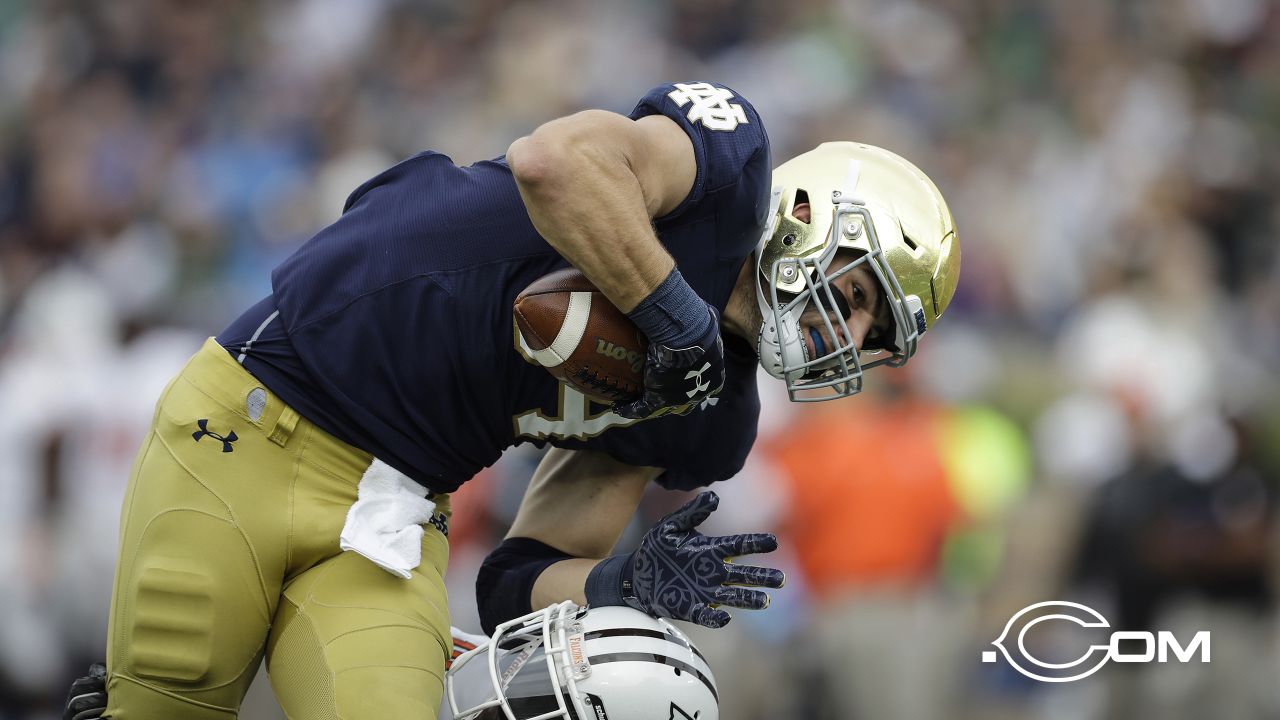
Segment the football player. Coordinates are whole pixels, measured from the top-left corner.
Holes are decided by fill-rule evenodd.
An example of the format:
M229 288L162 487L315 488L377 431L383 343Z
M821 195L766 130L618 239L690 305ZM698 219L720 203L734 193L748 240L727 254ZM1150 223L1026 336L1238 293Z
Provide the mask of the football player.
M476 582L485 629L564 599L593 607L620 606L717 628L730 620L726 608L763 608L784 579L778 570L728 561L777 547L771 534L705 537L696 528L716 508L716 495L704 492L651 529L633 553L608 556L649 483L686 491L736 474L755 438L757 361L800 402L853 395L871 365L904 363L945 309L955 289L959 258L952 218L937 188L914 166L888 151L849 142L827 143L775 169L762 120L747 100L722 84L666 84L647 93L627 117L593 109L553 121L512 143L505 157L460 168L439 152L421 152L354 190L341 215L272 272L272 292L204 346L165 391L129 481L110 619L107 665L108 717L232 718L264 655L276 694L289 716L315 718L423 717L438 707L450 641L444 583L450 493L514 443L549 444L508 537L486 560ZM512 301L530 282L572 263L649 337L642 396L610 407L597 405L524 359L512 324Z

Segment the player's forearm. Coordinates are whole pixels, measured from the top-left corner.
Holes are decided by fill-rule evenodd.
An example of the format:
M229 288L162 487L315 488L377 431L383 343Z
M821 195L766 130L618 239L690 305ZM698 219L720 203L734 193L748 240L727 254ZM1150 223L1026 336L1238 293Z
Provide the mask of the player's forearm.
M553 448L546 453L535 472L506 540L486 558L477 577L477 599L486 632L491 632L498 623L526 614L531 609L570 599L580 603L585 602L585 581L597 561L610 553L634 513L647 484L661 472L656 468L630 466L599 452Z
M571 600L580 605L586 605L585 585L588 576L599 560L594 559L576 558L559 562L546 568L537 578L531 592L531 607L538 608L567 600Z
M535 229L560 253L593 282L621 310L628 313L669 275L675 264L657 239L651 225L652 211L638 179L622 151L583 135L573 118L565 118L513 143L506 156Z
M633 466L620 462L603 452L583 450L570 450L552 447L542 458L529 484L507 537L531 538L559 549L572 558L602 558L610 553L633 516L647 485L661 473L659 468Z

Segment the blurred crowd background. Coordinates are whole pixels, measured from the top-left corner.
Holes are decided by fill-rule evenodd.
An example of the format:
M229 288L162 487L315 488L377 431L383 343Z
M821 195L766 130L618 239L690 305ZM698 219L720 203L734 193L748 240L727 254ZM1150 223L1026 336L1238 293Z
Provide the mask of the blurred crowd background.
M545 0L271 0L0 1L0 578L0 718L55 718L70 679L103 654L119 507L129 467L161 387L201 342L269 291L269 269L339 213L345 195L365 178L422 149L440 149L462 164L494 156L545 120L589 106L625 112L656 83L714 78L752 100L767 123L777 163L826 139L857 139L890 148L922 166L948 196L963 242L962 282L951 310L904 371L875 370L860 398L793 409L767 380L760 441L745 471L726 484L712 530L777 530L790 582L765 613L741 613L725 631L697 634L719 677L725 719L1280 718L1276 505L1280 464L1280 208L1280 13L1270 0ZM1116 665L1076 684L1041 684L978 658L1018 608L1051 598L1086 602L1123 630L1212 631L1212 663ZM510 520L538 455L523 446L464 488L456 499L450 582L455 624L476 630L471 578ZM636 532L684 498L657 491L646 499ZM242 717L280 718L260 682ZM1071 638L1035 636L1042 657L1073 657Z

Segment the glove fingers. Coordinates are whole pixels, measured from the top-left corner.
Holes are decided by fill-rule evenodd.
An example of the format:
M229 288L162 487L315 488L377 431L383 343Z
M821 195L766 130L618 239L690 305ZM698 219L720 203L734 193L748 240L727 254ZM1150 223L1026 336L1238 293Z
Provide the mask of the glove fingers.
M768 567L749 565L739 565L731 563L726 563L727 573L724 585L733 585L774 588L775 589L783 587L785 583L785 574L780 570Z
M107 695L105 690L106 670L104 663L94 663L90 667L88 676L80 677L73 682L69 693L64 717L73 720L86 720L100 717L107 704Z
M78 693L67 701L67 707L71 710L81 711L85 708L92 707L106 706L106 691L98 691L89 693Z
M777 537L771 533L751 533L738 535L715 537L713 541L717 548L722 550L727 558L753 554L774 552L778 547Z
M90 667L90 675L78 678L71 685L70 695L77 695L99 691L105 691L105 668L100 665L96 664ZM101 675L98 669L102 669Z
M107 697L106 692L100 692L78 695L70 700L66 707L67 712L74 718L87 717L98 717L107 707Z
M704 604L699 604L693 608L693 611L689 621L702 626L714 629L723 627L730 622L731 618L730 614L726 611L722 609L710 607Z
M716 604L732 607L755 610L761 610L768 607L770 600L769 595L762 591L749 589L744 587L733 587L725 586L717 589L714 594Z
M105 691L105 682L102 678L88 677L82 677L73 682L70 689L70 696L74 696L96 692Z
M718 495L712 491L704 491L680 508L664 518L664 524L670 524L675 530L686 531L692 530L702 523L718 506Z

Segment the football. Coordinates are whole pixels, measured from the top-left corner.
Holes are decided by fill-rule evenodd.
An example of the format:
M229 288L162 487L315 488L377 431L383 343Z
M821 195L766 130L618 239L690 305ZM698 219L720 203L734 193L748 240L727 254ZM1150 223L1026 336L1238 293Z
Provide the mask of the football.
M567 268L546 275L532 283L517 296L513 311L520 349L531 360L545 368L555 377L593 399L602 402L634 399L640 394L647 340L629 318L617 308L576 268Z

